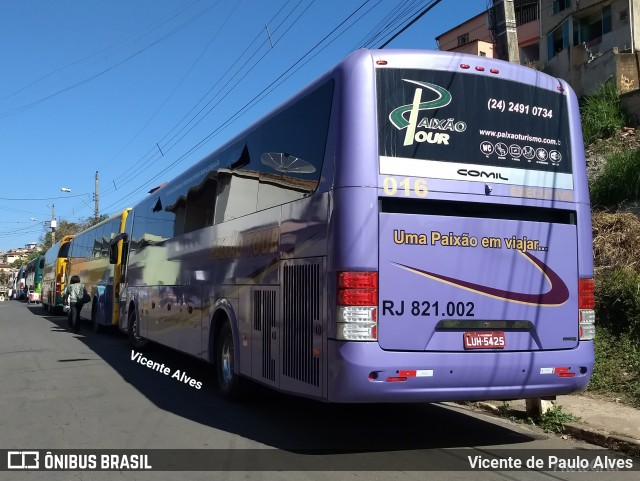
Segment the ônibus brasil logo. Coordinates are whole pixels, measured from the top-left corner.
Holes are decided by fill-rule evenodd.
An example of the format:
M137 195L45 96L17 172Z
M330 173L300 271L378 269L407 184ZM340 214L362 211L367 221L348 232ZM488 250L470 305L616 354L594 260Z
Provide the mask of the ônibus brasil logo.
M423 88L415 88L413 102L395 109L390 113L389 118L393 125L399 130L406 129L404 145L412 145L414 141L448 145L449 135L442 132L432 132L416 131L417 128L425 128L433 130L464 132L468 126L462 121L456 122L452 119L429 119L425 118L418 122L418 112L422 110L430 110L447 106L452 101L452 96L449 91L437 85L425 82L403 79L406 82L411 83ZM421 102L424 87L437 95L436 99ZM404 115L409 113L409 119Z

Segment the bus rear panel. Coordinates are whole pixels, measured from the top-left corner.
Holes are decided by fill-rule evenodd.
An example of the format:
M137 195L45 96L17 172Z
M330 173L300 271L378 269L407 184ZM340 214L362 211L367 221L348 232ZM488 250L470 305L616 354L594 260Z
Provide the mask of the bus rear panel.
M590 216L584 157L576 97L566 83L529 69L498 61L463 55L382 51L358 59L362 70L375 77L377 139L365 138L354 129L344 136L361 144L360 152L371 152L371 143L376 142L378 158L377 187L353 186L354 174L347 171L335 183L345 187L334 195L335 230L341 232L336 247L336 336L329 341L328 400L343 402L376 402L505 399L553 396L586 389L593 367L593 277ZM378 248L353 255L353 246L373 237ZM346 271L348 279L359 274L372 276L373 280L342 281ZM344 110L356 111L367 106L360 98ZM352 157L348 159L362 170L368 161Z

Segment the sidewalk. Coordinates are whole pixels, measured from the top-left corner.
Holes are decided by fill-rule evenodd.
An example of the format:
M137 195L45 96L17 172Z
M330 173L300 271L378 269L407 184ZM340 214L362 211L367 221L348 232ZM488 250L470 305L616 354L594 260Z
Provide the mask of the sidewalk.
M575 438L600 446L640 456L640 410L618 403L597 398L582 394L559 396L554 403L561 407L562 411L573 415L581 419L565 424L565 433ZM476 403L477 407L486 411L498 413L498 407L504 404L500 401L491 401L487 402ZM509 411L524 415L526 408L524 400L508 401Z

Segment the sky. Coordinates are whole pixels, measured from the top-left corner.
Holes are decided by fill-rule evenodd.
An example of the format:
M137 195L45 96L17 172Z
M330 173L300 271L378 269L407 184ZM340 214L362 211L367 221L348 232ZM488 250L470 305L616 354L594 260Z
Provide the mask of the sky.
M55 0L0 0L0 252L41 242L51 219L80 222L95 215L96 183L99 214L112 215L137 203L154 187L174 177L242 131L358 48L379 48L435 0ZM487 0L441 0L423 17L389 43L385 48L437 49L436 37L486 9Z

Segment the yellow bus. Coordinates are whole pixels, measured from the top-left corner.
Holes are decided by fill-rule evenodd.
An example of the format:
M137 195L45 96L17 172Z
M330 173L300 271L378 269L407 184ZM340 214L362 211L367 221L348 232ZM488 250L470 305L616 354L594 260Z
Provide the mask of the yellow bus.
M118 326L119 320L118 287L120 283L120 264L110 264L110 242L123 231L130 209L128 208L121 212L95 225L76 235L71 242L69 254L69 267L67 273L67 279L74 275L78 275L91 297L91 301L85 304L81 312L81 317L91 320L95 332L99 332L103 327Z
M51 314L62 309L63 305L63 300L62 296L65 286L67 260L69 251L70 243L74 236L68 234L46 251L44 258L44 265L42 273L42 286L41 299L42 307Z

